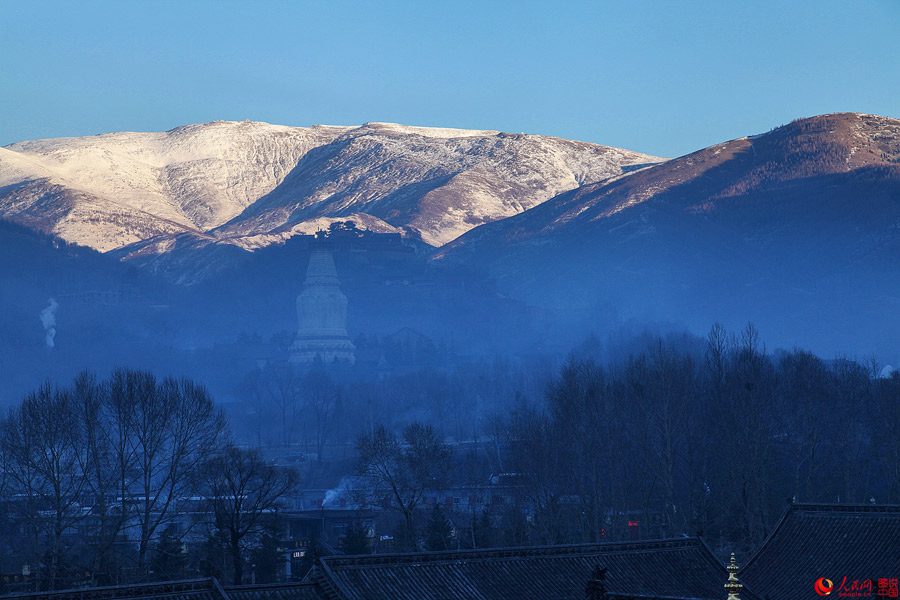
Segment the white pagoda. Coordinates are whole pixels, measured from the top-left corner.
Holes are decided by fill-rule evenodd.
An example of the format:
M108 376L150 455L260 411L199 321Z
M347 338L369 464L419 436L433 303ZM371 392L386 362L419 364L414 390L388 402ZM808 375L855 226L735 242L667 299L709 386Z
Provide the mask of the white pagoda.
M297 309L299 328L294 342L291 347L290 363L309 364L318 359L325 363L341 362L352 365L355 361L355 347L349 339L346 328L347 310L348 300L341 290L331 250L322 246L312 249L303 290L297 298Z

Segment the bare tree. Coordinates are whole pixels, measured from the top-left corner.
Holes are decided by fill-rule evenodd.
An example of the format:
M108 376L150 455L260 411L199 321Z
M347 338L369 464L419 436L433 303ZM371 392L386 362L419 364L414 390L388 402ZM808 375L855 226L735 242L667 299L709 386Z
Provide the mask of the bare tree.
M252 414L252 422L249 427L256 438L257 447L272 443L272 425L276 420L272 414L270 397L264 380L266 373L259 369L254 369L246 374L235 390L238 397L242 399Z
M89 524L87 543L95 550L92 556L95 573L110 562L112 545L125 526L133 525L138 531L138 566L144 568L149 544L159 529L174 520L177 502L196 489L198 469L221 444L226 430L226 421L203 387L188 380L167 379L160 383L149 373L118 368L107 381L100 383L89 373L78 374L71 389L57 389L48 384L31 394L0 423L0 454L3 460L3 482L8 483L7 494L30 538L34 564L46 563L46 587L53 589L59 582L66 537L76 525ZM45 576L38 568L38 578Z
M7 500L10 498L9 492L11 487L11 477L10 475L12 467L10 463L9 449L2 439L0 439L0 499ZM5 435L5 424L6 418L0 421L0 435Z
M549 544L562 542L566 520L563 512L562 499L569 491L567 478L572 474L565 460L573 455L564 447L558 434L562 428L557 428L549 417L521 403L511 416L508 432L512 467L519 476L527 502L533 508L535 515L532 524L542 541ZM585 498L589 503L591 498Z
M875 399L875 389L883 379L870 380L866 368L861 364L845 359L838 359L833 367L830 411L843 426L834 429L828 436L829 451L824 459L839 475L840 486L836 491L841 500L847 502L864 502L870 498L870 488L878 478L873 471L873 466L878 458L878 448L887 448L891 444L896 445L896 439L889 439L882 443L877 439L889 421L891 412L897 412L900 395L895 396L893 404L887 403L882 410ZM894 432L897 428L892 428L888 431Z
M659 341L649 356L641 358L646 364L644 392L633 406L640 410L635 421L643 424L642 430L648 433L642 446L645 467L658 485L658 493L664 509L665 518L663 535L672 536L683 533L690 515L683 504L679 511L678 484L686 480L692 483L686 468L686 458L696 453L696 445L702 436L695 416L698 412L692 403L698 395L695 368L690 355L677 353L674 348Z
M245 538L263 530L263 518L274 511L285 494L296 487L298 480L297 473L292 469L278 467L265 463L258 449L246 450L229 445L223 451L212 457L204 464L203 477L206 497L212 507L216 528L226 542L232 558L235 585L242 584L243 563L242 552Z
M323 370L313 369L303 378L303 395L307 409L312 413L315 430L315 440L317 459L321 462L325 445L334 430L335 422L341 411L342 389Z
M879 454L884 465L885 475L889 482L889 492L891 500L895 502L900 501L900 437L896 433L900 428L900 372L895 371L891 377L876 380L874 387L874 398L879 414L879 418L881 422L876 434L880 449Z
M189 494L197 483L196 476L200 467L222 443L226 429L226 421L220 410L216 408L205 388L187 379L166 379L158 385L151 373L143 373L135 375L137 399L132 427L134 444L134 464L139 474L137 480L132 482L130 495L135 504L135 514L139 528L139 568L144 568L150 541L158 529L172 520L176 502Z
M413 516L415 510L420 504L426 489L440 490L445 486L450 467L451 451L438 437L432 426L416 422L405 427L402 438L380 425L370 434L364 434L357 441L358 460L357 471L367 485L362 501L375 505L380 500L389 499L391 508L400 512L404 520L404 532L406 539L402 540L408 549L417 549L418 544Z
M91 572L96 579L111 562L110 558L114 542L124 523L124 517L115 509L117 490L117 446L114 440L117 430L115 421L110 418L109 403L109 385L98 383L94 375L85 371L76 376L72 390L72 396L77 424L84 446L86 462L84 466L87 489L93 499L92 514L92 525L87 541L93 550Z
M823 429L820 425L821 417L830 410L828 394L829 374L821 360L809 352L795 350L782 358L778 368L778 398L782 405L777 413L781 418L781 430L778 435L790 455L792 473L794 482L792 496L795 500L810 501L818 486L814 485L819 479L819 471L821 467L824 439Z
M273 365L263 379L263 383L279 417L282 431L281 442L285 447L293 444L300 410L301 388L298 374L292 365Z
M88 487L86 470L90 468L88 455L78 429L71 426L77 419L71 393L46 384L37 391L26 397L20 407L11 411L2 428L3 453L6 458L9 478L24 500L20 504L27 526L31 533L36 554L45 546L49 559L47 566L47 587L55 590L62 559L62 540L64 532L88 516L84 509Z
M775 438L777 434L774 414L774 368L759 340L759 332L752 324L748 324L730 353L722 400L717 406L716 421L718 430L729 433L730 455L718 454L712 457L722 478L719 484L727 493L721 496L719 511L721 515L738 514L739 536L750 544L762 543L770 524L769 503L775 458Z

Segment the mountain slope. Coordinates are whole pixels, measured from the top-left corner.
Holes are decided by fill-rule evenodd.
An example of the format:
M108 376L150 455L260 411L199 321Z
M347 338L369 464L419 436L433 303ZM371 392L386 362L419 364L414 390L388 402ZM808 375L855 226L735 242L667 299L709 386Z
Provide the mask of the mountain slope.
M374 123L358 127L317 126L301 128L246 122L218 122L180 127L164 133L117 133L81 138L63 138L22 142L0 149L0 216L105 252L154 238L191 234L199 240L215 239L250 248L283 241L310 220L361 214L383 229L405 228L432 245L440 245L479 224L521 212L565 190L618 175L627 167L661 160L633 152L561 139L483 131L438 129Z
M535 209L500 224L475 231L438 251L436 258L448 257L472 251L483 244L487 252L501 237L504 243L543 243L556 232L571 233L571 227L590 227L589 223L611 218L622 212L650 201L646 208L670 206L675 210L710 217L721 215L724 219L733 216L731 211L742 205L738 198L768 194L810 178L844 174L867 168L874 174L881 173L889 179L900 160L900 120L877 116L846 113L800 120L763 135L741 138L713 146L629 176L584 186L571 193L563 194ZM757 205L750 208L761 217L779 215L770 208Z
M434 253L434 264L477 266L498 279L500 289L513 297L544 306L565 306L577 311L608 303L622 315L687 322L704 328L717 319L730 319L737 325L750 319L780 330L787 340L844 336L848 349L860 347L853 333L871 329L872 339L887 340L881 321L890 319L894 334L900 334L900 260L900 120L852 113L803 119L765 134L726 142L627 176L565 193L520 215L475 229ZM823 318L835 324L833 328L822 328Z
M0 408L20 401L23 394L38 382L52 378L58 380L69 379L81 370L96 365L128 364L130 360L145 360L148 346L162 345L161 325L167 321L166 310L158 306L167 295L166 284L108 256L85 247L68 244L57 237L39 233L29 228L0 219L0 355L3 377L0 386Z
M531 135L515 135L486 131L464 131L400 126L392 124L370 123L307 155L278 188L249 208L237 219L215 232L222 238L262 230L271 231L316 216L341 216L356 212L373 215L395 226L408 226L419 232L424 242L438 247L476 226L522 212L566 190L621 174L624 167L661 159L609 147Z
M0 215L27 224L40 223L44 231L57 233L65 239L105 251L155 235L188 231L199 232L218 226L237 215L259 197L275 188L308 150L334 139L348 128L321 127L295 128L256 123L218 122L180 127L164 133L116 133L80 138L63 138L22 142L5 147L0 155Z

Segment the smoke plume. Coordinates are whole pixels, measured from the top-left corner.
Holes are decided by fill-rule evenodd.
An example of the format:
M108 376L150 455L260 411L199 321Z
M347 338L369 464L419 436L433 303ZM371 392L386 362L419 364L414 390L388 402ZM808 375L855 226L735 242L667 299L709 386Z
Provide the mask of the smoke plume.
M45 330L45 341L49 349L53 349L55 345L56 323L56 311L58 307L58 304L54 298L49 298L49 305L40 312L40 319Z

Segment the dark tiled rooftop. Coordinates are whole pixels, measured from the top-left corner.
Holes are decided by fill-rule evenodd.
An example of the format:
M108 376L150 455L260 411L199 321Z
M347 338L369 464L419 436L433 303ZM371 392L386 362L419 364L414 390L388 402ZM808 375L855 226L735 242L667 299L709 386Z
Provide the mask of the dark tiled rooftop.
M721 599L727 573L703 542L695 537L651 542L614 543L414 554L377 555L358 557L324 557L313 576L325 597L346 600L518 600L533 598L543 600L570 600L583 597L586 585L595 567L601 565L609 568L605 583L609 594L623 597Z
M137 600L223 600L222 589L214 578L201 579L114 586L32 593L2 596L3 600Z
M291 583L249 586L222 586L215 578L202 579L78 589L4 596L0 597L3 600L320 600L314 589L314 585L309 583Z
M764 544L739 572L740 579L761 596L776 600L809 600L822 598L814 590L814 581L823 577L833 581L835 598L839 587L846 576L848 587L856 580L900 577L900 505L848 505L792 504ZM877 597L877 590L872 588L872 597Z
M320 600L313 583L280 583L278 584L270 584L247 586L225 586L225 590L228 600Z
M414 600L567 600L584 597L585 587L597 565L609 569L604 582L611 600L715 600L724 598L725 570L699 538L650 541L406 554L323 557L313 571L311 583L223 587L214 579L206 579L9 596L26 600ZM741 594L743 600L818 600L813 584L820 578L831 579L837 589L846 577L847 582L900 577L900 506L795 504L790 506L763 545L737 574L747 587ZM872 598L878 593L873 583Z

